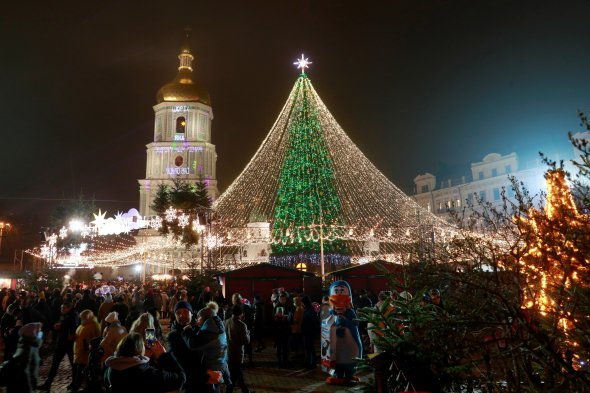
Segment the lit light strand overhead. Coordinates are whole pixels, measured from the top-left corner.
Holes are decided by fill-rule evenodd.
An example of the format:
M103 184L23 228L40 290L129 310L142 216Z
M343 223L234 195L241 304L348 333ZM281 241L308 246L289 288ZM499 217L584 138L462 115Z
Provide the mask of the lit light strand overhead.
M249 222L266 221L274 228L278 192L280 187L281 170L289 153L290 139L289 129L296 120L297 108L301 107L303 101L316 113L319 124L318 132L325 143L333 175L333 187L339 201L343 223L332 223L332 234L328 224L324 223L325 236L348 241L352 253L361 252L362 246L358 242L372 241L381 243L381 253L396 252L406 245L426 236L436 240L448 240L457 233L456 228L422 208L385 177L356 146L333 117L313 87L308 77L303 72L296 82L284 106L270 131L251 160L242 172L213 205L219 218L215 229L224 235L232 233L230 244L247 243L246 237L240 235ZM320 222L316 221L288 228L278 236L275 229L270 243L285 242L285 236L289 236L292 241L316 239ZM305 68L309 62L303 57L296 64ZM316 178L302 180L314 183Z

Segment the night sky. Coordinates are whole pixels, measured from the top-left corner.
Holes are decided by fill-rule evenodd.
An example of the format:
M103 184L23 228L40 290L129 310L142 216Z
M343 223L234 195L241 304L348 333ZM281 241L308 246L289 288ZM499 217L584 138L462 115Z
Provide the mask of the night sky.
M0 218L13 221L28 242L38 242L38 231L57 202L48 199L71 198L83 192L109 213L138 206L138 180L145 175L146 144L153 139L153 109L157 89L175 77L184 26L193 27L192 44L196 77L211 95L214 117L212 132L218 155L217 167L220 192L226 189L250 159L272 125L299 73L292 64L303 52L313 63L308 73L319 95L351 138L388 178L409 194L413 192L413 178L420 173L469 173L469 165L491 152L506 154L516 150L522 161L533 161L539 149L561 159L571 156L567 131L581 132L576 112L590 110L590 2L586 1L338 1L115 1L14 1L4 5L0 18L0 101Z

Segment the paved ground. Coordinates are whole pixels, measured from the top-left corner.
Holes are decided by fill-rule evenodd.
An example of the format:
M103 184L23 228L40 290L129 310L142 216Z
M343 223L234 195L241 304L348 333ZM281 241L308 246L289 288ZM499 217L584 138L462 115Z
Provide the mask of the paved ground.
M275 353L270 340L268 340L266 350L260 353L254 353L254 366L245 368L245 380L251 391L258 393L276 393L287 392L300 393L323 392L337 393L352 392L360 393L361 387L348 388L328 385L324 382L327 375L318 368L314 370L307 370L297 364L301 361L296 357L292 357L293 366L286 369L277 369L275 362ZM67 357L65 357L61 365L57 376L53 383L51 393L67 393L67 386L71 381L71 373ZM51 357L47 357L42 360L40 372L40 383L44 381L51 364ZM168 325L167 321L163 321L163 327L166 332ZM361 380L366 379L367 375L361 375Z

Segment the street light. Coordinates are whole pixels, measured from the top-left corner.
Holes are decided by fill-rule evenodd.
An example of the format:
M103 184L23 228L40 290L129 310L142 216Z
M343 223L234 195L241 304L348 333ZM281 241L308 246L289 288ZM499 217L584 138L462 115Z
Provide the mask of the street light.
M199 219L198 215L195 220L193 222L193 230L197 233L199 237L200 246L201 272L202 274L203 272L203 245L204 243L203 234L206 228L205 225L201 225Z
M4 230L9 231L10 231L12 227L10 223L6 222L1 222L0 220L0 256L1 254L2 246L2 242L3 234Z

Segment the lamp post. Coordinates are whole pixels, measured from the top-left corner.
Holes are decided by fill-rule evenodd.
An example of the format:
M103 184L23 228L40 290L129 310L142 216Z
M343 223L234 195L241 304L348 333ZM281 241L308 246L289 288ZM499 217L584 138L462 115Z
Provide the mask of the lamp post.
M198 234L200 246L200 262L201 274L203 274L203 248L204 238L203 234L205 229L205 226L200 224L199 217L197 216L195 221L193 221L193 230Z
M2 241L4 230L8 231L11 230L12 227L10 223L6 222L0 222L0 254L1 256L2 246Z

